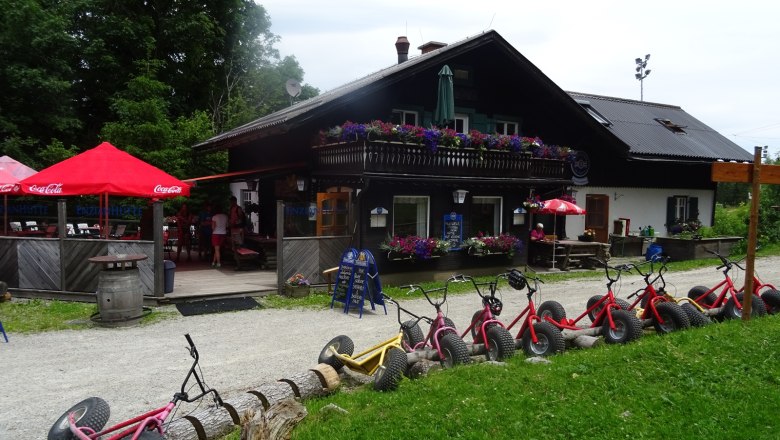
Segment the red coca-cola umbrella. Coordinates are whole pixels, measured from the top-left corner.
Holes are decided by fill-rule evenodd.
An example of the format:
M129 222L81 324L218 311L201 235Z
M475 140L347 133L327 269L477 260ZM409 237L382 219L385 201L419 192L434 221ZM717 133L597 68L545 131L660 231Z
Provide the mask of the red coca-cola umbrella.
M542 202L544 206L535 212L539 214L552 214L556 216L561 215L582 215L586 214L586 210L573 203L559 199L552 199ZM554 270L555 260L555 244L553 244L552 259L552 267ZM554 234L556 233L557 221L554 221Z
M108 142L104 142L96 147L51 166L20 182L22 192L26 194L51 196L100 195L100 214L104 213L103 207L108 207L108 195L114 195L147 198L167 198L179 196L190 196L190 186L165 172L115 147ZM105 215L106 234L108 227L108 216Z
M25 178L34 175L37 171L6 155L0 158L0 191L3 195L4 203L4 209L3 213L4 223L3 229L4 235L7 235L7 228L8 224L7 213L7 198L8 194L19 192L19 182Z

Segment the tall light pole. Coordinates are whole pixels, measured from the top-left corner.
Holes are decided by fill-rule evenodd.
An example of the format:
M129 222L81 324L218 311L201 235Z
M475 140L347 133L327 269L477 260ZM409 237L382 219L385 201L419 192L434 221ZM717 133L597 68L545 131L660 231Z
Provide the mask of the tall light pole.
M640 58L635 58L636 68L635 78L640 81L640 101L643 101L643 80L651 73L651 69L646 69L650 56L650 54L645 54L644 60Z

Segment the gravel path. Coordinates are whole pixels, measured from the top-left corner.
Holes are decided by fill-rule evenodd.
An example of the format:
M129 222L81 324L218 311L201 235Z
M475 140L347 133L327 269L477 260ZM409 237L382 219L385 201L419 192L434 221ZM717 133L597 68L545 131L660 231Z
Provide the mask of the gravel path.
M178 388L191 363L183 334L190 332L200 352L202 370L208 384L228 396L312 367L325 343L338 334L348 334L355 342L356 350L368 346L395 333L398 327L395 309L389 306L387 314L367 312L361 320L355 314L345 315L336 310L258 310L175 318L144 327L117 329L98 328L27 335L11 333L9 344L0 342L0 362L3 379L0 388L0 439L43 439L54 421L71 406L86 397L101 396L111 405L111 421L116 422L166 403ZM543 285L541 300L558 300L571 315L580 314L589 296L604 292L604 281L599 279ZM723 278L713 267L667 274L668 291L684 297L689 288L697 284L713 285ZM465 326L480 303L474 294L449 297L446 313L460 326ZM525 307L525 296L502 284L504 307L503 319L508 320ZM757 259L756 268L764 280L780 282L780 256ZM633 274L625 276L617 294L624 297L643 286L642 279ZM405 308L429 315L434 311L424 300L398 300ZM741 273L737 284L742 285Z

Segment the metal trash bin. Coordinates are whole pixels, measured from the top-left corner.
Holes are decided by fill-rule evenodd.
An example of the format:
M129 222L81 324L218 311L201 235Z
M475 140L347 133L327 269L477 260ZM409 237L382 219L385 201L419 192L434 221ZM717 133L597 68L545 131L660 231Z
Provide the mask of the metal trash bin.
M174 262L170 260L164 260L164 293L172 293L174 289L174 280L175 270L176 266Z

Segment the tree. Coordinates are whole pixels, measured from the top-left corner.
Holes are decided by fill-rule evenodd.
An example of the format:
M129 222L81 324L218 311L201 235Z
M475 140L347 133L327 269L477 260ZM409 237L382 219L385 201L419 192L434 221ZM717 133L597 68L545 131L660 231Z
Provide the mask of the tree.
M71 138L82 125L73 112L74 101L71 86L74 79L74 73L69 62L76 48L75 41L66 33L67 23L57 2L41 2L34 0L0 0L0 60L0 97L0 137L5 145L11 137L30 142L34 150L55 137Z

